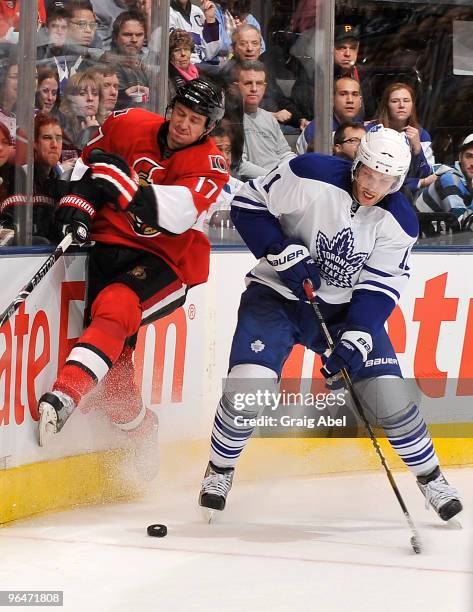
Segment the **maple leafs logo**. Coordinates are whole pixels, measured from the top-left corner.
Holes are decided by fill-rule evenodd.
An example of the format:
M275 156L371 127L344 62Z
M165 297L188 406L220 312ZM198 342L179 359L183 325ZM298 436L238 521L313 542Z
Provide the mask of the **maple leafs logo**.
M364 252L354 254L354 242L352 230L349 228L343 228L331 241L320 229L317 235L315 248L317 256L317 262L320 268L320 276L326 281L327 285L331 285L343 288L349 288L353 286L352 279L353 275L358 272L369 254Z

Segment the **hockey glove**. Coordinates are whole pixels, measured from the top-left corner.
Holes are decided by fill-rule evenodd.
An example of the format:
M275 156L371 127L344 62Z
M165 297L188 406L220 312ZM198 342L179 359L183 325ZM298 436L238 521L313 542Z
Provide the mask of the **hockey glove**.
M372 349L372 340L371 336L368 332L361 330L352 330L344 332L320 371L327 380L327 384L332 389L343 387L343 382L341 370L345 369L348 374L353 379L366 361L368 355Z
M55 222L60 240L68 233L73 232L74 240L79 244L83 244L89 241L90 231L93 219L102 202L102 197L91 177L91 171L87 170L80 180L71 182L69 188L69 193L63 197L61 199L55 213Z
M87 160L92 172L92 177L99 187L111 206L117 210L126 211L138 191L139 185L139 181L137 173L133 170L123 158L118 155L111 153L106 153L98 149L93 149L89 155Z
M291 240L287 240L280 244L276 244L271 246L266 256L268 262L278 274L282 281L292 292L299 300L308 300L304 291L303 282L309 278L315 291L319 288L321 283L319 273L315 262L312 258L306 246L298 242Z

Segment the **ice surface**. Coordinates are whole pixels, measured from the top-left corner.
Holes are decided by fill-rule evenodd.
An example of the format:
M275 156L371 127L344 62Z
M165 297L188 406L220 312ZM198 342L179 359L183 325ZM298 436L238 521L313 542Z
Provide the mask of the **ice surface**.
M18 522L0 530L1 569L0 589L64 590L64 610L85 612L183 611L197 610L220 611L421 612L471 612L473 608L473 468L445 470L448 480L461 491L466 510L461 514L462 530L449 528L431 511L425 510L423 499L411 474L399 473L395 475L408 507L424 541L424 554L414 555L410 546L410 532L385 475L381 472L245 483L236 475L225 513L218 514L212 525L206 524L196 503L200 483L196 481L194 487L176 488L169 482L156 482L156 493L143 501L77 509ZM162 539L147 537L146 526L152 523L167 523L169 535Z

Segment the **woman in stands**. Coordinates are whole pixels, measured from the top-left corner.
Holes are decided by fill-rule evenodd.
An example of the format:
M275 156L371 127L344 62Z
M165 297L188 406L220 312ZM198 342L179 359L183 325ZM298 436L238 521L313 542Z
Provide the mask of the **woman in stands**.
M14 145L16 138L16 111L18 84L18 65L16 59L10 58L4 68L2 65L0 72L0 122L7 126Z
M181 29L176 29L170 32L169 39L169 101L175 96L176 91L188 81L193 80L199 77L199 71L196 65L191 63L191 55L194 49L194 42L191 33Z
M436 175L431 173L435 162L431 145L431 136L425 129L421 127L417 117L415 92L411 86L405 83L397 82L386 87L377 110L376 119L369 123L369 127L380 123L386 127L405 133L410 143L412 154L412 160L405 184L413 193L431 183L436 179Z
M36 96L36 108L41 112L48 114L58 115L60 102L59 91L59 79L57 71L51 68L38 68L38 76Z
M64 133L64 149L75 149L81 151L85 145L105 119L103 104L102 77L92 67L82 72L78 72L69 78L64 94L64 98L61 103L60 110L64 116L66 123L63 127Z

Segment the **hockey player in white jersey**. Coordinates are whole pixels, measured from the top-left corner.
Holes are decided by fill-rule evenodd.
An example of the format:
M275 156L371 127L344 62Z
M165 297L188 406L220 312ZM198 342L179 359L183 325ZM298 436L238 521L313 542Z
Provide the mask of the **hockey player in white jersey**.
M316 154L302 155L275 169L266 176L248 182L239 190L232 203L232 218L237 229L259 262L247 276L247 288L242 297L230 355L229 372L213 425L210 457L199 498L200 505L213 510L223 510L231 486L236 463L254 428L247 424L262 411L249 403L241 409L241 393L236 407L236 391L254 391L259 384L276 385L285 361L296 343L303 344L322 356L322 373L329 382L336 380L343 368L348 371L372 421L383 428L393 448L415 476L426 501L443 520L448 520L463 509L457 493L444 478L425 422L402 374L393 348L384 326L410 276L409 256L418 234L417 218L411 206L399 191L408 170L411 157L409 144L404 134L377 124L363 137L353 164L343 159ZM319 304L332 336L338 339L332 353L327 356L327 344L304 293L303 284L307 277L312 282Z

